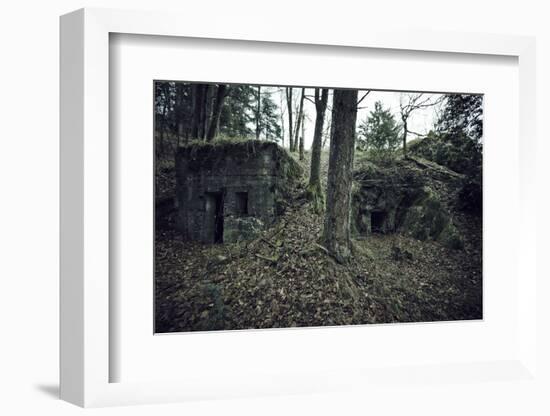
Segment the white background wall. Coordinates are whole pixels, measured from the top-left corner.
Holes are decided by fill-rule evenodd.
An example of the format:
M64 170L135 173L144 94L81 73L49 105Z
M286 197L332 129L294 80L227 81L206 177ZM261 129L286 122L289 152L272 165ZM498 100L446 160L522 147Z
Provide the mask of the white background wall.
M209 24L209 13L248 16L255 26L268 19L277 19L283 31L286 25L298 25L327 24L327 31L336 31L340 25L365 25L389 23L407 27L426 27L441 30L537 35L538 44L538 129L543 133L550 107L550 38L549 13L544 7L547 2L530 0L514 1L444 0L348 1L244 1L90 0L86 2L62 0L21 0L4 2L0 11L0 70L2 85L0 96L0 187L3 196L0 206L0 309L2 336L0 343L0 413L8 415L27 414L77 414L82 410L56 400L58 380L58 63L58 16L83 6L179 10L188 13L190 19L204 19L205 25ZM207 402L94 410L101 415L148 414L154 412L170 414L346 414L351 413L396 414L421 412L425 414L548 414L549 406L541 391L499 383L485 387L462 385L437 386L437 397L419 387L397 397L389 386L385 395L359 397L340 392L332 395ZM539 187L541 194L538 209L542 215L549 207L548 182L548 157L550 146L539 133ZM542 248L543 236L549 234L548 220L540 218L539 239ZM540 256L540 273L550 276L546 259ZM540 332L546 351L550 351L548 331ZM548 317L549 306L540 305L540 312ZM544 356L540 359L546 367L549 361ZM549 285L537 289L548 293ZM240 32L247 28L235 27Z

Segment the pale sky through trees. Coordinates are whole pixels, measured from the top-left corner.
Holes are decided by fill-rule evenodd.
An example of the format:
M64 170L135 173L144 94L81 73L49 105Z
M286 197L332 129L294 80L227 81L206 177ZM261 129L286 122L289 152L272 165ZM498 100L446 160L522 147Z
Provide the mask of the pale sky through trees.
M389 108L398 123L401 123L400 112L400 100L401 92L385 91L371 91L367 97L360 103L357 118L357 126L367 118L369 113L374 109L374 105L376 101L380 101L384 108ZM432 129L437 118L437 113L441 108L441 104L431 107L415 110L411 115L408 122L408 130L421 134L425 134ZM285 123L284 128L285 134L284 141L285 147L288 147L288 123L285 92L283 87L262 87L262 94L266 93L270 94L275 104L280 108L282 102ZM313 103L306 99L304 102L304 110L306 115L305 130L305 149L310 150L313 138L313 134L315 119L315 107ZM297 106L301 93L301 88L295 87L293 91L293 100ZM332 93L330 93L327 111L327 120L325 120L325 129L330 116L332 101ZM313 100L314 92L314 88L306 88L306 95ZM427 94L425 95L432 97L432 101L439 99L443 94ZM417 136L409 133L407 141L414 140ZM359 99L363 96L366 91L359 91ZM296 113L294 114L293 120L295 124Z

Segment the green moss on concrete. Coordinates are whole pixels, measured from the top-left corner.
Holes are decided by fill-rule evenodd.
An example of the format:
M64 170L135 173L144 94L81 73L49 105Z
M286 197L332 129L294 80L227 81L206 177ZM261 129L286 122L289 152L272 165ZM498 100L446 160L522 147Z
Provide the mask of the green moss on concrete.
M434 191L427 187L424 187L420 195L406 211L401 228L402 232L422 241L430 239L438 241L450 248L461 248L463 244L462 239L458 231L452 222L449 212L445 208Z

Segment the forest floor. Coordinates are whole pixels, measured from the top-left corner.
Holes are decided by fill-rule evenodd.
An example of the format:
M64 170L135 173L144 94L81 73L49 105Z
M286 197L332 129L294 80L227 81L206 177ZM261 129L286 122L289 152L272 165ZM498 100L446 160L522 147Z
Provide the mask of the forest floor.
M454 250L432 241L421 241L399 234L379 234L353 241L354 254L350 264L337 264L320 244L324 216L315 214L304 196L304 187L297 188L287 209L278 222L253 241L231 244L205 245L184 241L171 226L158 227L156 237L155 294L156 332L168 332L291 327L482 319L481 234L481 220L475 217L459 218L460 225L467 228L463 250ZM328 159L326 151L321 162L325 178ZM307 157L302 163L309 170ZM160 179L170 185L171 179Z

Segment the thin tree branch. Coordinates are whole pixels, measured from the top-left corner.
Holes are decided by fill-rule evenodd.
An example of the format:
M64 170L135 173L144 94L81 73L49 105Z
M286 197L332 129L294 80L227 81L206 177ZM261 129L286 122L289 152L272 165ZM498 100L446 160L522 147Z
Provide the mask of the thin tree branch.
M421 134L407 129L407 132L420 137L425 136L427 135L425 134Z
M371 90L369 90L358 100L357 105L359 105L371 92Z

